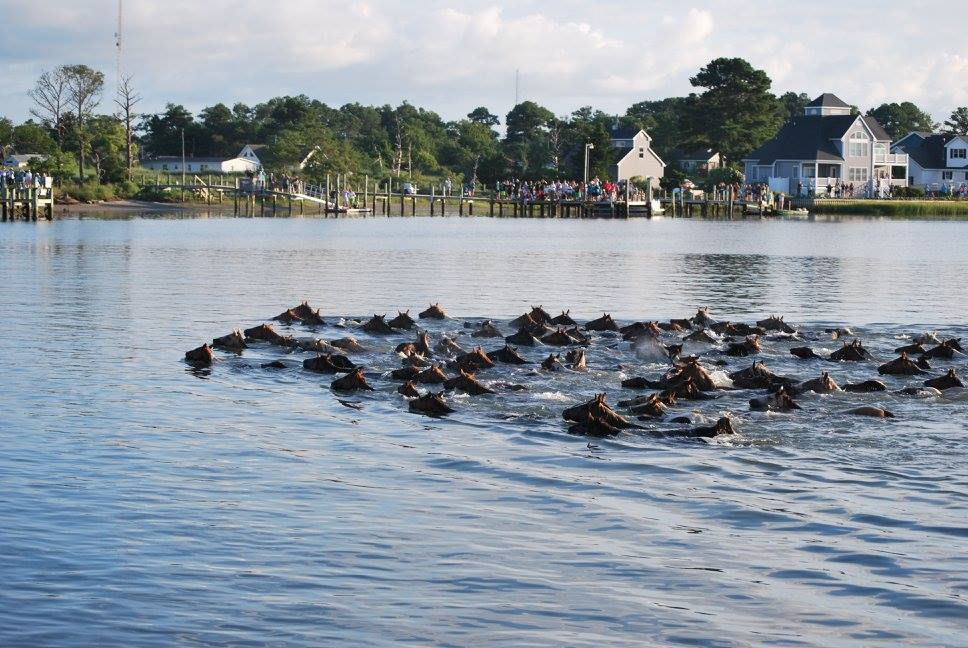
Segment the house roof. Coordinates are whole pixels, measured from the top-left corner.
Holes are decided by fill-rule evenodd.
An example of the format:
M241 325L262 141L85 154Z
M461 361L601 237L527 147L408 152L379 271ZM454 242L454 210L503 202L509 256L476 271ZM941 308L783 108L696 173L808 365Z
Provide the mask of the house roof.
M12 154L7 157L5 161L8 162L12 161L18 164L22 164L27 163L33 159L46 160L48 156L41 154Z
M841 100L839 97L831 93L824 93L812 101L807 107L821 107L844 108L850 108L850 105Z
M266 148L268 146L265 144L247 144L242 148L248 147L252 150L254 151L258 151Z
M712 148L703 148L699 149L696 149L684 151L680 150L676 150L672 152L671 158L678 161L707 161L714 157L719 152Z
M858 118L853 115L812 115L795 118L783 126L775 138L767 142L746 157L761 164L772 164L777 160L798 160L843 161L843 157L832 141L842 138ZM873 117L859 117L871 129L875 140L890 141L890 137Z
M227 161L244 158L233 157L229 158L213 157L187 157L185 160L186 165L193 163L208 163L220 164ZM181 156L157 156L144 161L149 162L180 163L182 160Z
M922 168L933 169L947 169L946 145L958 136L950 134L928 134L923 135L920 140L904 146L902 150Z

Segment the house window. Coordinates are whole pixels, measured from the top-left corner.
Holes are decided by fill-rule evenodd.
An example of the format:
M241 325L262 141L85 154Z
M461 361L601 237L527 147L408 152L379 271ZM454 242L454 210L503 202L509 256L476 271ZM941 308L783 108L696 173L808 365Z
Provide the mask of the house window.
M953 172L951 171L942 171L942 180L952 180L953 178Z
M848 154L852 157L869 157L869 136L864 131L856 131L850 135L849 139Z
M966 159L966 155L968 155L968 149L962 148L951 148L950 151L950 159Z
M162 170L164 171L168 171L169 169L167 164L163 164L162 166Z
M201 164L200 167L201 170L204 171L208 169L208 165L206 164Z
M644 158L644 148L640 147L639 150L639 158Z
M867 167L849 167L849 181L854 182L866 182L869 176Z

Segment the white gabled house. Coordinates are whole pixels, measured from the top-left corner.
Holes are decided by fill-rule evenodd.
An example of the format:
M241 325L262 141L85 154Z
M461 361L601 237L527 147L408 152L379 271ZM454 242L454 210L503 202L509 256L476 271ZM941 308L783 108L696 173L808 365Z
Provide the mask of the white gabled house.
M635 177L659 179L663 177L666 164L651 148L652 138L643 130L613 128L610 133L610 141L612 146L616 151L618 159L613 169L613 176L616 181L628 180Z
M965 186L968 181L968 136L953 134L919 132L915 131L898 140L892 147L892 151L907 154L909 158L909 184L930 191L939 191L944 187L955 189Z
M743 159L746 181L768 183L773 190L794 195L826 195L828 187L853 187L855 196L885 191L890 186L908 186L908 155L901 153L890 153L891 138L873 117L854 114L851 107L833 94L825 93L805 107L804 115L790 121L782 127L777 136Z
M192 173L244 173L249 171L256 173L263 167L257 152L265 147L263 145L246 144L236 157L230 158L202 157L191 157L184 160L184 171ZM141 167L157 171L182 172L182 158L178 156L158 156L141 161Z

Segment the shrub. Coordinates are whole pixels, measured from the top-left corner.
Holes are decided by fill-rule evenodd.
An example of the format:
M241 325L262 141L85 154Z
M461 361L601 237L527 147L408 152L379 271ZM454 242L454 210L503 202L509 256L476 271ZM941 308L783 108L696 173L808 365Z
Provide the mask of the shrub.
M925 194L923 189L916 187L896 187L894 190L894 196L900 198L924 198Z

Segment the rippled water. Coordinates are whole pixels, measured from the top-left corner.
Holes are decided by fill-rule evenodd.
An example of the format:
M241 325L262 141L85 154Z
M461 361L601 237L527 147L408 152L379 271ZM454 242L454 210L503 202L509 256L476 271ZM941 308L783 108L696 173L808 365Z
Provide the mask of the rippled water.
M239 326L251 326L306 298L328 315L383 313L439 301L457 318L511 318L536 303L587 320L606 310L625 320L685 317L707 304L718 318L749 321L777 311L817 335L828 325L851 325L882 361L917 331L967 337L968 223L866 220L798 222L664 220L613 222L454 219L337 220L147 219L4 224L0 229L0 370L0 486L0 645L384 645L406 643L538 645L641 644L756 645L960 645L968 625L966 402L960 392L926 400L848 395L801 398L806 412L791 416L750 414L740 394L697 406L707 416L733 410L740 430L736 440L708 444L632 434L595 442L566 434L558 413L593 387L590 377L531 393L501 410L457 398L458 413L443 421L416 417L385 392L339 400L328 390L329 377L261 370L258 363L279 353L262 347L196 375L179 360L185 350ZM900 415L895 421L848 419L835 413L854 401L876 401ZM763 355L776 372L810 374L777 344ZM839 383L873 376L875 364L832 368ZM661 368L646 358L640 372L653 375ZM832 351L837 342L816 340L813 347ZM457 321L439 325L439 332L461 330Z

